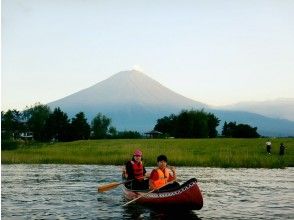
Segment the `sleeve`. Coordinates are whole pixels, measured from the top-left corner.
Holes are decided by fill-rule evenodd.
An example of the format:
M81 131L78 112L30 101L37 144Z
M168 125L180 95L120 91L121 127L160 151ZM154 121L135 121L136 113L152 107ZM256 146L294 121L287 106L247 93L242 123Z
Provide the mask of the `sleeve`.
M129 160L126 164L126 171L128 175L128 178L126 179L134 179L134 176L131 162Z

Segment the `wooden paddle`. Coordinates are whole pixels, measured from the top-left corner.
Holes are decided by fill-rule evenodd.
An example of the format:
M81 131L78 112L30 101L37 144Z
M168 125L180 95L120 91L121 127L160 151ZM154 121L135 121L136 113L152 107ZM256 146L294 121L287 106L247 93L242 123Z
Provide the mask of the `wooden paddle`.
M115 188L122 184L124 184L132 181L134 180L127 180L129 181L118 182L114 182L110 183L100 186L98 186L98 192L104 192Z
M162 188L165 186L174 182L174 180L169 182L168 182L165 184L146 193L141 195L138 197L128 202L121 206L124 207L128 205L128 204L132 203L145 196L152 193L153 192Z
M123 184L133 181L134 179L130 180L129 180L121 182L114 182L110 183L100 186L98 186L98 192L104 192L115 188L122 184ZM146 177L141 177L144 178ZM140 177L139 179L141 179Z

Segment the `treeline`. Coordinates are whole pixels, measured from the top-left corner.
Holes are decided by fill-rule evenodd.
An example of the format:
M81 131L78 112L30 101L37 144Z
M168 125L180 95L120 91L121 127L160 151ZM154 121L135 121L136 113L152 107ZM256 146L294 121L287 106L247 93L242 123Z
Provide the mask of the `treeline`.
M78 112L73 118L69 119L68 115L59 108L56 108L52 111L47 105L37 104L21 112L14 110L9 110L6 112L1 111L1 128L2 140L16 140L22 137L21 134L28 132L32 132L34 140L39 141L68 141L92 139L119 138L129 138L134 139L143 137L138 131L118 131L115 127L111 125L111 119L98 112L89 124L84 112ZM213 114L205 112L204 110L183 110L179 115L174 114L158 119L156 124L154 130L161 132L163 137L188 138L214 138L218 136L217 127L221 121ZM236 122L225 122L222 132L222 136L226 137L243 138L259 137L256 126L253 128L245 124L241 124L237 125Z
M188 111L184 110L178 115L171 114L170 116L166 116L162 118L157 120L157 124L155 126L155 130L159 131L169 136L172 136L176 138L213 138L217 136L217 132L216 128L219 124L220 120L213 114L204 112L203 110L199 111L193 110Z
M245 124L236 124L236 122L228 122L230 123L225 122L222 130L222 134L224 137L241 138L239 137L246 138L255 138L260 137L260 136L257 131L257 127L250 127L249 125Z
M55 108L52 112L47 105L38 104L21 112L16 110L9 110L6 112L1 111L1 131L2 139L5 140L17 139L21 138L22 133L32 132L34 140L39 141L69 141L90 139L117 138L141 138L141 133L134 131L123 131L121 132L117 131L115 127L111 126L111 119L99 113L94 117L90 124L88 123L84 113L82 112L77 113L72 119L69 119L67 114L59 108Z
M214 138L218 136L217 127L220 121L215 115L211 113L207 113L203 111L193 110L188 111L184 110L178 115L171 114L170 116L166 116L162 118L157 120L157 124L155 126L155 130L162 132L165 136L172 136L176 138ZM222 137L245 138L253 138L261 136L257 132L257 127L252 127L246 124L241 124L237 125L236 122L230 122L228 125L225 121L222 133Z

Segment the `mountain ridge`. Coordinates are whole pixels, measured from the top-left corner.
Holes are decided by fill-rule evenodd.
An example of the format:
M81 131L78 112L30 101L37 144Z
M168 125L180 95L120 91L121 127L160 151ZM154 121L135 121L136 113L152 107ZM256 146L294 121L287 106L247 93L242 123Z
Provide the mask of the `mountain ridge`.
M194 106L196 102L199 106L206 107L207 105L185 97L179 94L178 94L149 77L145 74L141 72L134 70L129 71L122 71L110 77L87 88L67 96L59 100L62 101L74 97L77 101L81 101L85 102L85 96L91 97L94 95L96 95L95 99L91 99L95 104L97 100L104 103L119 103L123 100L123 103L133 102L140 103L142 102L146 104L159 105L178 102L192 105ZM110 95L108 94L112 94L111 99L105 99L104 97ZM113 93L113 88L121 92L119 93ZM159 96L153 94L155 94L162 94ZM139 84L143 88L138 87ZM99 95L97 98L97 92Z
M224 121L235 121L238 123L246 123L258 128L261 135L280 135L285 136L294 135L294 121L293 123L280 119L272 119L253 113L237 111L228 111L219 109L215 109L205 104L185 97L162 85L158 82L141 72L134 70L129 71L122 71L110 77L87 88L55 101L47 104L51 108L59 107L71 117L82 110L85 114L90 122L97 113L101 113L112 119L112 125L119 130L135 130L143 132L153 129L157 119L174 114L179 114L182 109L191 110L191 109L198 110L203 109L206 111L215 113L221 120L218 130L220 131ZM279 125L279 131L275 126Z
M233 110L246 111L259 114L270 117L275 118L286 119L292 121L294 121L294 98L278 98L273 100L257 101L250 101L234 103L234 104L217 107L215 108L226 110Z

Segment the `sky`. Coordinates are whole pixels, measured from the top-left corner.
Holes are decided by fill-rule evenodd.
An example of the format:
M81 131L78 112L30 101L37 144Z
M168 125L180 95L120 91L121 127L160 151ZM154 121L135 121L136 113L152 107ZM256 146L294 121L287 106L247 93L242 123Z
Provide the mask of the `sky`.
M2 0L1 17L1 110L16 109L21 110L38 102L45 104L56 100L89 87L121 71L135 69L140 70L163 85L184 96L214 106L226 105L246 101L261 101L282 98L294 98L294 1L290 0L181 0L160 0L156 1L144 0L115 0Z

